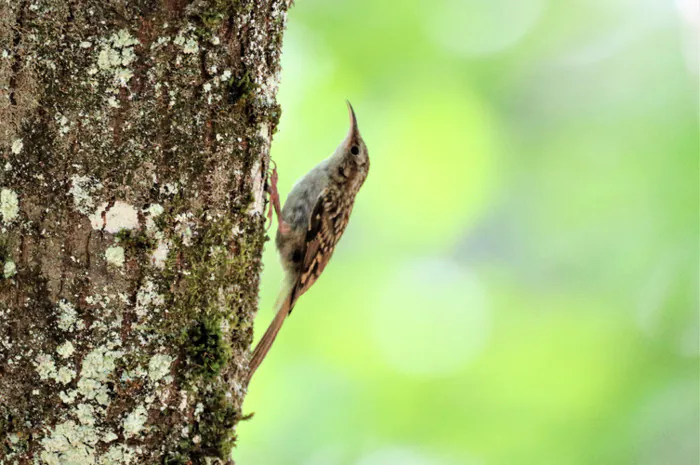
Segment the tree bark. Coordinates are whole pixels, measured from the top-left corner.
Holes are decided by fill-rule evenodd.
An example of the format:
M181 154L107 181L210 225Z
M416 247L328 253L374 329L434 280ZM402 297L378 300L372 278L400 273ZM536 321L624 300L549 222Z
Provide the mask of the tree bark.
M0 0L0 315L0 464L182 464L229 463L246 387L247 360L256 308L262 248L265 241L263 208L270 140L280 117L276 97L281 39L286 18L286 1L275 0Z

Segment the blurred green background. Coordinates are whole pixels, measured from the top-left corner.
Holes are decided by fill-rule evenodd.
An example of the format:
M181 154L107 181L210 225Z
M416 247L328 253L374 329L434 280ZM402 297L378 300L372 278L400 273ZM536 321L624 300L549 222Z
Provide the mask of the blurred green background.
M272 146L283 199L296 179L332 152L347 132L346 97L353 103L372 160L369 178L359 194L351 223L322 279L300 301L253 382L244 408L256 417L240 424L236 462L248 465L695 465L699 456L698 179L698 5L696 0L447 0L402 2L299 0L290 12L283 52L283 69L279 98L284 113ZM257 338L265 331L282 277L273 242L267 243Z

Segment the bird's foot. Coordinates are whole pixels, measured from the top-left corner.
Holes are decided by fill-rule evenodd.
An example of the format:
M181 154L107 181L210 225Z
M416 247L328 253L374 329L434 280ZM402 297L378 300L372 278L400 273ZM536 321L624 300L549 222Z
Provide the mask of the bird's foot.
M268 231L272 224L273 209L275 213L278 221L278 228L280 232L284 234L289 232L290 227L288 223L281 219L281 212L279 192L277 188L278 178L276 163L271 160L272 168L270 175L269 191L270 197L270 203L267 216L269 223L266 229Z

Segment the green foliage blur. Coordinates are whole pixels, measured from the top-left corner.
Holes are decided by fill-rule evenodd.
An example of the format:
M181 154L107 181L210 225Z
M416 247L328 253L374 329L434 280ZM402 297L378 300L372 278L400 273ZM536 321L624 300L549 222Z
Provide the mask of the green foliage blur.
M346 98L353 103L372 160L368 180L359 194L349 226L322 278L298 304L251 385L244 412L256 415L238 426L239 444L233 455L239 465L695 465L699 463L698 171L698 6L695 0L452 0L387 2L374 0L298 0L288 16L279 99L284 113L271 152L279 167L282 199L300 176L333 151L347 132ZM270 321L282 274L272 241L267 244L257 339Z

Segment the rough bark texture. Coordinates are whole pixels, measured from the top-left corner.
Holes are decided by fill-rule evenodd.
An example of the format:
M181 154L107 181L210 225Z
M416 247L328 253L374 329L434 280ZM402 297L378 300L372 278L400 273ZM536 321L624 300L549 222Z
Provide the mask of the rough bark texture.
M286 3L280 0L0 0L0 333L0 464L174 464L229 463L246 387L239 381L245 378L264 242L263 194L269 145L280 114L275 98Z

